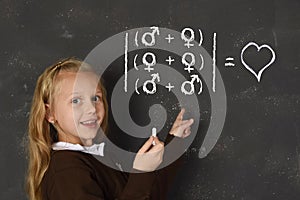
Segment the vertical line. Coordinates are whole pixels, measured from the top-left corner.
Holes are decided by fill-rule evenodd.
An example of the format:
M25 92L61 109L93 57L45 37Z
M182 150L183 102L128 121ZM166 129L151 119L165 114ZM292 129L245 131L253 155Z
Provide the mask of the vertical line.
M216 36L217 36L215 32L213 35L213 68L212 75L213 73L212 84L212 89L214 93L215 91L215 87L216 79L215 81L216 73L215 75L216 65Z
M125 64L124 68L125 66L125 71L124 86L124 91L127 92L127 81L128 65L128 33L126 33L125 38L125 61L124 66Z

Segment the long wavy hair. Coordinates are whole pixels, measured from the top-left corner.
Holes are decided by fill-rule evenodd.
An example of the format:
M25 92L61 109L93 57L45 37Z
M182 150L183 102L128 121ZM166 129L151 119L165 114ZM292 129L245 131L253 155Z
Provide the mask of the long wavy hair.
M59 83L55 80L59 72L65 71L68 72L78 72L84 71L95 72L92 67L80 60L75 58L68 58L58 62L55 64L49 67L39 76L34 93L29 120L28 129L28 149L27 149L29 157L26 185L26 191L30 200L42 200L41 184L44 174L48 168L50 161L51 146L53 143L58 141L58 134L56 128L52 124L47 121L46 116L47 111L46 108L46 104L53 102L55 94L57 84ZM101 127L106 134L108 123L108 108L105 89L101 80L99 78L99 86L102 92L105 111L105 115Z

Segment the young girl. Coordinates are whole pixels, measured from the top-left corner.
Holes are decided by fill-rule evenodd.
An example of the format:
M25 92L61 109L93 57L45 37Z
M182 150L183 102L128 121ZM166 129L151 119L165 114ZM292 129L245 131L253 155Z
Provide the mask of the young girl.
M108 121L108 107L106 99L106 93L97 75L89 65L77 59L71 58L61 61L47 68L39 78L35 89L29 121L29 159L27 183L27 192L30 200L63 200L80 199L84 200L117 199L121 200L156 199L165 199L167 186L172 177L163 170L155 171L162 161L164 150L164 144L156 137L151 136L139 150L134 160L132 172L143 172L141 173L127 173L113 169L101 163L94 155L98 153L102 157L103 151L93 151L94 147L104 147L93 143L99 135L99 128L106 132ZM185 138L189 135L193 120L183 120L184 109L179 114L171 130L169 135Z

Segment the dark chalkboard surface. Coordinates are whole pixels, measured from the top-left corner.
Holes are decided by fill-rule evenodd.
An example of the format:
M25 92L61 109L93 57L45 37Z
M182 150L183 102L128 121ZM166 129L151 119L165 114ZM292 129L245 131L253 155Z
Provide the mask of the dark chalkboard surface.
M226 116L224 126L214 147L205 158L199 158L199 152L211 119L211 100L208 92L211 88L203 82L203 93L198 96L200 108L200 121L194 141L183 155L184 164L177 176L169 194L169 199L208 200L224 199L263 200L294 200L300 197L300 105L299 74L300 52L300 1L266 0L262 1L240 0L156 1L45 1L30 0L26 1L4 0L0 2L1 43L0 56L0 88L1 92L0 105L0 113L2 144L0 148L1 177L0 182L0 199L27 199L24 190L24 181L27 161L25 152L27 123L33 92L38 75L48 66L61 58L73 56L83 59L99 44L114 35L134 28L156 26L180 32L188 26L195 31L195 39L199 42L200 37L198 30L201 29L203 36L202 47L213 57L214 42L216 43L215 56L217 70L222 78L226 92ZM178 107L172 110L172 105L177 105L176 98L163 87L159 85L156 96L139 95L133 94L129 107L133 119L140 127L149 124L148 110L152 103L160 103L167 109L168 119L172 122L178 111ZM124 57L117 57L103 75L110 96L114 86L123 74ZM112 134L110 138L121 145L124 138L137 146L139 142L127 137L116 125L112 116L110 120ZM265 69L259 82L253 73L257 73L269 63L269 67ZM157 55L169 56L168 51L156 49ZM252 43L241 58L241 53L248 43ZM173 55L176 60L180 63L180 57ZM226 66L230 61L235 66ZM251 67L252 71L246 68L245 64ZM147 50L139 49L143 54ZM130 52L131 59L135 52ZM262 47L264 44L271 48ZM180 73L187 73L182 69Z

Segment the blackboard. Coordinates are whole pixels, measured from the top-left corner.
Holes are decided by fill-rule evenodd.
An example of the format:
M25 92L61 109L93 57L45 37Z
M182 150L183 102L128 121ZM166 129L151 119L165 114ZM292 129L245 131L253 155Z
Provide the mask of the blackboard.
M298 199L300 195L300 134L299 130L300 114L299 72L300 52L299 44L300 32L300 2L296 0L269 0L261 1L239 0L157 1L39 1L35 0L21 1L8 0L0 2L1 46L0 112L2 144L0 148L1 169L0 192L0 199L25 199L24 183L27 161L26 149L27 125L32 96L38 75L48 66L61 58L72 56L84 59L97 45L116 34L138 28L155 26L180 32L187 26L195 31L195 40L200 41L199 28L204 36L202 46L213 57L214 35L216 44L215 55L216 66L222 78L226 92L226 116L224 126L214 147L204 158L199 158L199 152L211 119L211 103L208 88L204 83L203 92L199 97L200 113L201 118L194 141L183 155L184 163L168 196L169 199L241 199L245 200L262 199L280 199L291 200ZM171 93L163 93L156 94L162 96L159 100L146 95L133 95L130 107L134 121L142 126L150 122L147 114L150 104L161 102L165 106L176 104ZM117 57L104 74L107 90L112 91L114 85L123 73L123 57ZM264 43L274 51L275 59L263 73L259 81L244 65L242 59L257 72L273 59L271 51L265 48L257 51ZM251 42L258 45L256 49L254 44L241 58L242 49ZM172 121L178 110L169 108L168 119ZM111 135L116 143L124 138L128 140L127 136ZM157 54L167 56L169 52L156 50ZM121 132L112 122L111 131ZM159 86L157 91L164 91L164 87ZM235 66L224 66L230 62ZM138 146L136 140L131 141Z

